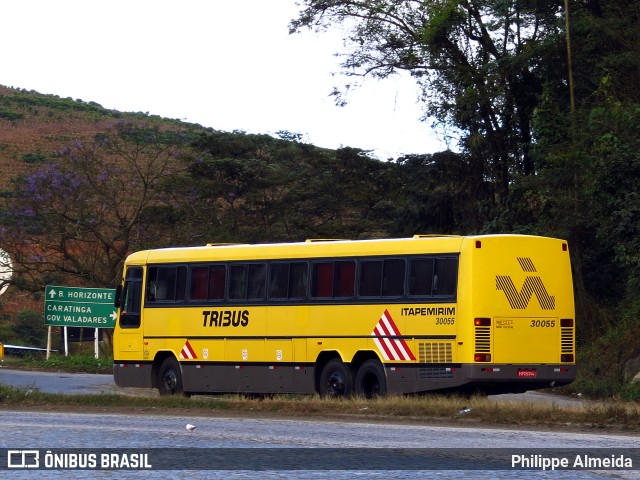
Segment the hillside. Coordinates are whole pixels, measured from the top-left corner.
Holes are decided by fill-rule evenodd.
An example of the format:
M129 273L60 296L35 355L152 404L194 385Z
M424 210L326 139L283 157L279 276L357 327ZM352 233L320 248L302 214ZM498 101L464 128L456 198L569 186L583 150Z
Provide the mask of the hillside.
M53 95L45 95L37 92L0 86L0 203L9 193L12 179L21 174L27 173L43 160L55 154L62 148L77 142L91 139L95 134L105 131L117 121L129 118L143 121L150 125L173 127L179 125L181 129L205 130L203 127L140 113L125 113L106 109L94 102L87 102L79 99L63 98ZM0 299L0 311L3 317L23 309L40 311L43 303L28 292L22 292L11 287Z
M165 119L140 113L125 113L106 109L94 102L87 102L79 99L63 98L53 95L44 95L36 92L0 86L0 173L0 193L8 187L12 177L28 171L32 165L63 147L76 141L90 138L98 132L102 132L118 119L129 118L143 119L147 123L173 125L180 124L182 128L204 129L199 126L184 124L176 120Z

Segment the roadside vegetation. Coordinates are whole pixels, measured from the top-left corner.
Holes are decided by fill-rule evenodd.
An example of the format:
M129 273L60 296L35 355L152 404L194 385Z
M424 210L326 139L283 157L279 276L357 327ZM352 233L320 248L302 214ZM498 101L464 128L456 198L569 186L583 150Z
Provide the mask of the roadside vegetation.
M188 415L199 416L222 415L260 416L349 421L383 422L488 427L546 428L596 431L611 430L626 432L640 432L640 406L634 403L614 402L567 405L561 402L552 405L521 402L496 402L484 397L468 397L431 395L421 396L394 396L371 399L353 398L345 400L333 399L322 399L317 396L278 396L258 398L235 395L180 397L159 397L150 392L124 392L87 395L62 395L42 393L33 388L20 389L0 385L0 410L66 411L103 412L129 414Z

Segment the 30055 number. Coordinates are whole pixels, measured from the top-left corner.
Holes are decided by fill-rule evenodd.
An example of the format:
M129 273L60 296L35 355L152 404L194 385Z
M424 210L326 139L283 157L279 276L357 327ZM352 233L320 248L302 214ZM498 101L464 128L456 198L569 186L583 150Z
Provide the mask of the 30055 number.
M531 320L530 327L535 328L550 328L555 327L556 321L554 320Z
M436 325L454 325L455 323L455 318L449 317L439 317L437 318L436 319Z

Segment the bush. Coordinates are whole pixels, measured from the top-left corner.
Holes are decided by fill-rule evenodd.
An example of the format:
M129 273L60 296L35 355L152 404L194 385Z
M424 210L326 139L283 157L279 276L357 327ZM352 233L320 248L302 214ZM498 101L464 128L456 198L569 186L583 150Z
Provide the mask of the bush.
M615 316L618 320L615 324L610 325L593 341L587 345L578 346L577 369L578 374L575 382L566 389L571 392L580 393L593 398L611 398L618 397L630 400L635 399L640 399L640 385L626 383L629 379L625 378L625 366L629 360L638 357L640 348L637 332L640 327L640 312L637 305L631 304L621 313Z
M17 313L11 327L14 338L25 346L41 348L46 348L47 332L42 315L36 312L28 310L22 310Z
M51 356L42 366L56 369L61 371L92 373L112 373L113 360L109 357L96 359L92 352L84 352L68 356L58 355Z
M635 382L633 383L625 384L620 390L619 395L622 400L629 401L640 401L640 382Z

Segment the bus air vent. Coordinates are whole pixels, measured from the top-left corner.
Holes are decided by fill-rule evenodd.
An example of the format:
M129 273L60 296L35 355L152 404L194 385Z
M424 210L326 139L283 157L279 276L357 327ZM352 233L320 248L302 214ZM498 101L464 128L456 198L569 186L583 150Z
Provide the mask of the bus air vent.
M574 332L572 327L561 327L561 353L573 353L574 349Z
M452 342L426 342L419 344L419 363L452 363Z
M475 352L480 353L491 353L491 327L479 326L475 326Z
M433 366L428 366L424 368L419 368L419 378L440 379L448 379L453 378L454 374L454 369L443 366L435 365Z

